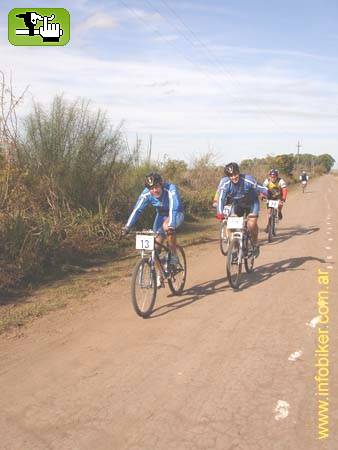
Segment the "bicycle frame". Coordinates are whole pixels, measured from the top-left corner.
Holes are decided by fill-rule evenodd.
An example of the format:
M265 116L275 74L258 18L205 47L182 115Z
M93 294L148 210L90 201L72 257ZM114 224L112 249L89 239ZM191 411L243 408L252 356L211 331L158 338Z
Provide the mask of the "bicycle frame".
M151 266L151 270L154 270L155 266L155 262L159 263L158 264L158 267L160 271L162 276L166 278L168 277L169 273L163 266L160 256L159 248L162 249L170 255L170 251L169 247L162 243L156 242L156 237L159 235L151 230L147 230L149 231L145 231L135 234L146 234L153 235L155 239L154 245L154 249L150 251L145 250L147 249L142 249L141 252L141 259L148 259L149 257L149 261Z
M236 239L239 241L240 251L240 252L238 259L240 264L241 262L243 257L243 253L244 243L248 233L247 224L247 216L244 216L244 220L243 227L242 229L229 230L231 234L230 235L230 240L232 240Z

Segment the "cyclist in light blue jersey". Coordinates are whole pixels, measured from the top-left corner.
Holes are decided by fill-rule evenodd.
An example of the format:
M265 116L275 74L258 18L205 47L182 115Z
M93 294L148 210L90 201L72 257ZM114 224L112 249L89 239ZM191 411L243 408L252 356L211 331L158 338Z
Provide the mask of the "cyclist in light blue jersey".
M252 237L253 242L255 247L254 250L256 256L259 256L259 247L257 242L258 236L258 219L260 207L259 198L259 193L267 198L268 192L267 188L258 184L254 177L245 174L241 174L237 163L231 162L225 166L224 172L225 176L221 179L217 190L219 194L216 216L218 220L223 220L224 217L223 212L226 199L230 197L233 204L233 211L236 215L241 216L246 212L248 220L247 225Z
M171 251L171 257L170 264L177 265L179 262L176 252L176 230L183 222L184 218L183 205L176 185L163 181L161 175L152 172L145 177L145 188L140 195L132 212L124 228L124 233L127 233L133 227L144 210L150 204L155 208L157 212L153 226L154 232L159 233L155 241L162 243L167 234L168 244Z

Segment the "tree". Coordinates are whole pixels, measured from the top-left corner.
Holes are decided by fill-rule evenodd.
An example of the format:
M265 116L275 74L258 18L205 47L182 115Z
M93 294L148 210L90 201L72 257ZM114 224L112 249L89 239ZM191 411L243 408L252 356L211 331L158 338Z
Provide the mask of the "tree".
M327 154L321 154L323 155L319 155L317 158L316 164L322 165L324 169L325 173L329 173L335 162L335 160L331 155Z
M275 156L275 167L283 173L289 176L291 176L295 165L295 159L293 154L284 154L280 155Z

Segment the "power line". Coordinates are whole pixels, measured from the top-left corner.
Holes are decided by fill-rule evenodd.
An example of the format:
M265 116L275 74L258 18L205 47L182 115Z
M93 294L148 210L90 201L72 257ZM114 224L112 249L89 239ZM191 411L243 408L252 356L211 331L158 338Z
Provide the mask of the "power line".
M228 69L225 68L225 67L214 54L196 34L180 17L172 7L164 0L160 0L166 7L179 21L189 32L193 37L200 45L204 49L209 60L216 64L220 67L222 71L230 80L234 84L242 90L242 86L241 84ZM260 108L265 117L269 119L279 130L284 131L282 127L268 114L255 102L256 106ZM196 48L196 44L189 39L179 30L175 27L178 32L189 42ZM151 6L160 14L160 11L151 4L149 0L144 0ZM167 19L162 16L165 20ZM212 58L209 56L212 55Z
M208 60L214 65L214 61L221 69L221 74L226 76L233 84L237 84L238 88L242 88L241 84L236 80L234 80L232 74L227 72L223 65L214 56L214 60L210 59L210 55L211 51L182 20L170 6L163 0L160 1L179 19L183 26L187 29L197 42L204 48L207 53ZM215 74L208 69L199 65L197 65L195 61L187 56L182 50L173 44L173 42L166 38L164 34L160 33L156 28L151 30L158 35L163 40L181 54L181 56L200 71L208 79L212 78L214 83L223 91L224 87L215 78ZM192 46L200 50L199 46L185 34L168 20L149 0L145 0L152 9L157 12L158 15L168 23ZM146 25L143 16L137 13L137 11L129 7L125 0L119 0L119 2L141 22L145 27ZM260 108L263 115L271 121L277 129L284 131L276 122L273 118L266 113ZM237 97L233 94L229 93L228 95L236 101L240 99Z

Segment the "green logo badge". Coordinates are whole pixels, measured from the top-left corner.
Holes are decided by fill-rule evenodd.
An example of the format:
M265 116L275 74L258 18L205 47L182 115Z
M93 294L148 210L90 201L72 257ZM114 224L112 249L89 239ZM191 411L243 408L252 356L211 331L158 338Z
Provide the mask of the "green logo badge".
M8 13L8 39L11 44L17 46L62 46L68 44L70 37L70 17L69 12L63 8L15 8Z

